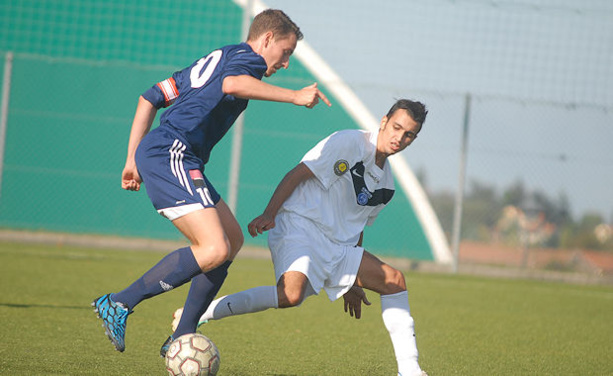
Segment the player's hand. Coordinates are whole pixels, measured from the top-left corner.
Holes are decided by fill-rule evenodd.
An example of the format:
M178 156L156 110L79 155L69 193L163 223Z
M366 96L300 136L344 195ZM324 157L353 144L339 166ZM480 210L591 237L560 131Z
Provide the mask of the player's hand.
M352 286L350 290L343 295L344 303L344 311L349 313L351 317L355 317L357 319L361 319L361 305L362 301L365 305L372 305L368 300L364 291L361 287L356 286Z
M330 102L327 98L317 87L317 82L312 84L298 91L294 104L301 106L304 106L310 109L319 103L320 98L327 106L331 106Z
M142 181L138 173L137 169L135 165L134 166L126 164L122 173L122 188L126 190L135 191L139 191Z
M248 225L248 231L251 236L255 237L259 234L261 234L265 231L267 231L275 227L274 217L264 213L251 221Z

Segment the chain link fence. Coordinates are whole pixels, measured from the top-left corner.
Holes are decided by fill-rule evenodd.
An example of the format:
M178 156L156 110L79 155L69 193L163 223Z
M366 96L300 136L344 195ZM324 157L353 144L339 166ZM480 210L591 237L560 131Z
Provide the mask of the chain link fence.
M395 98L408 97L424 101L431 111L419 139L403 154L425 189L450 244L454 247L454 224L458 230L460 261L493 263L502 258L518 266L562 268L590 267L589 251L613 253L613 154L610 146L613 134L613 8L607 3L592 1L579 5L573 2L467 1L394 2L317 2L269 2L285 10L302 28L309 44L341 75L377 118L383 116ZM3 179L2 194L2 225L37 227L27 221L40 215L60 229L67 223L85 229L114 223L112 233L126 234L135 212L147 212L151 207L145 196L119 198L119 205L107 216L96 215L109 209L105 193L117 188L118 166L122 166L126 145L114 139L126 139L137 97L147 84L157 82L205 52L240 36L241 10L232 2L208 1L198 6L171 7L163 2L69 2L65 4L33 1L8 1L0 6L1 29L0 52L15 51L9 123L19 125L6 133ZM311 145L334 130L347 127L347 118L335 114L335 121L312 130L302 111L280 115L265 105L250 106L250 111L282 116L274 122L288 124L304 120L304 126L268 130L265 125L245 129L250 146L243 158L250 161L267 154L267 160L284 161L283 165L252 167L240 173L247 200L264 203L281 176L307 151L291 146L299 140ZM139 219L146 229L175 235L173 227L150 214ZM220 31L182 43L190 29L197 30L205 22ZM308 83L309 74L304 73L282 84L298 87ZM229 145L223 144L213 158L229 159ZM227 170L209 170L218 181L227 181ZM64 210L51 210L46 200L60 201ZM52 153L36 153L42 143L51 146ZM402 236L397 229L383 229L388 237ZM44 196L51 189L71 194ZM88 212L73 211L77 205L88 205ZM456 214L460 198L462 212L460 224ZM5 197L27 197L9 203ZM79 25L69 26L71 19L80 19ZM17 132L29 132L27 137L16 137ZM280 147L270 148L270 138ZM96 158L83 160L85 153Z
M316 0L307 4L288 4L279 0L269 2L295 14L312 14L310 7L325 9L316 17L305 16L300 21L310 42L324 58L340 67L347 82L376 115L382 115L393 98L408 97L423 100L430 109L429 117L418 139L404 154L425 188L451 245L459 254L460 262L498 263L526 267L613 272L613 261L600 259L613 251L613 155L610 144L613 139L613 9L612 3L595 0L582 2L564 1L477 0L358 3L341 0L333 3ZM459 232L455 243L454 225ZM461 215L457 216L460 198Z

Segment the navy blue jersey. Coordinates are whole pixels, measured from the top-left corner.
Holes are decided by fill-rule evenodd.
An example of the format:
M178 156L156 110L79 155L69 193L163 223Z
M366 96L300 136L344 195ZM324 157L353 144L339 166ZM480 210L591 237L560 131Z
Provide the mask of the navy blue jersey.
M228 76L248 75L261 80L268 67L263 57L255 53L248 44L243 43L236 45L229 45L214 51L198 60L188 67L175 73L169 78L155 85L142 95L157 108L172 106L161 115L160 127L184 143L194 155L201 159L204 164L208 161L212 149L227 132L237 118L247 106L248 100L237 98L223 93L222 88L223 79Z

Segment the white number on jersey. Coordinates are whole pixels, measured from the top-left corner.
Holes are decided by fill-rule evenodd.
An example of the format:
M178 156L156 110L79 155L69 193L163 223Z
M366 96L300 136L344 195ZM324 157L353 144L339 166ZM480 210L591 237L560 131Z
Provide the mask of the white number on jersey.
M190 73L191 87L194 88L200 88L208 81L220 60L222 55L222 50L217 50L212 52L208 55L200 59L197 63L192 69ZM203 72L202 70L205 65L207 65Z

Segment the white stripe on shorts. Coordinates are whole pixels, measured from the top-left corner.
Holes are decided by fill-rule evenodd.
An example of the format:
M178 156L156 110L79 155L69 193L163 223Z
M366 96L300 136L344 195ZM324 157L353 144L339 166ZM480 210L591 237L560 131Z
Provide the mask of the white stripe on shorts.
M172 146L169 150L170 154L170 165L173 175L178 178L180 184L185 187L192 196L193 194L182 163L184 154L184 150L186 149L186 145L182 144L183 143L176 138Z
M180 206L161 209L158 210L158 213L172 221L185 215L197 210L203 209L205 207L199 203L194 204L189 204Z

